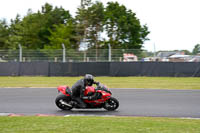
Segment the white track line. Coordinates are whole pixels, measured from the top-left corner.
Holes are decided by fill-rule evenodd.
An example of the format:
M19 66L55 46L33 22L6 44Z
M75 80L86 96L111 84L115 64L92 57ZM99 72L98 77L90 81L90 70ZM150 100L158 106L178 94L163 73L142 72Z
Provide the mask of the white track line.
M12 113L0 113L0 116L7 116L11 114Z

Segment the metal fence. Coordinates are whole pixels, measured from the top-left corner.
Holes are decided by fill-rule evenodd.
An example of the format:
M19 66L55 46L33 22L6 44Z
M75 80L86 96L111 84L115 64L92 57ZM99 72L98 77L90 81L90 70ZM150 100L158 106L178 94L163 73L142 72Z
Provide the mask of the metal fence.
M60 49L28 49L22 49L20 46L19 49L13 50L0 50L0 62L33 62L37 61L50 62L123 62L144 61L148 61L169 62L200 62L200 54L198 55L186 55L182 52L178 51L168 52L169 51L161 52L152 53L154 52L148 52L144 50L128 49L90 49L86 50L64 49L66 48Z
M33 50L27 49L18 49L14 50L0 50L0 62L29 62L38 61L57 62L104 62L113 61L117 62L126 61L137 61L142 59L145 57L152 56L152 53L149 53L146 51L131 49L97 49L99 50L93 49L84 50L66 49L37 49Z

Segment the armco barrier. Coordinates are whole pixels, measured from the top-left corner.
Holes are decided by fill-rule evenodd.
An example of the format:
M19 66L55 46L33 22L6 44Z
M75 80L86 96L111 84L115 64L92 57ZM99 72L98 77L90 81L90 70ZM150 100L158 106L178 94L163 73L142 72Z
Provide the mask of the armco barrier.
M97 76L109 76L109 63L90 62L86 63L82 62L84 63L49 63L49 76L80 76L84 75L88 73L90 73Z
M110 76L140 76L141 74L142 63L140 62L133 62L135 63L131 62L114 62L110 63Z
M34 75L43 76L48 76L49 70L48 71L49 65L49 63L47 62L22 62L21 64L20 62L19 69L19 76L36 76Z
M175 77L200 77L200 62L174 62L176 63L170 62L84 62L76 63L70 62L64 63L42 62L21 62L23 63L15 62L1 62L0 65L0 76L82 76L86 74L87 73L93 74L95 76L152 76Z
M141 76L162 76L169 77L174 76L174 70L173 63L171 62L143 62L142 64L141 71L142 69Z
M181 77L185 76L190 77L200 77L200 63L191 63L193 62L187 63L181 62L179 63L174 63L174 76Z
M109 72L110 70L110 63L106 62L90 62L86 63L79 63L78 66L78 76L84 75L88 73L90 73L94 75L101 76L110 76Z
M0 76L19 76L20 63L14 62L4 62L0 63Z
M49 72L48 76L78 76L78 64L76 63L49 63Z

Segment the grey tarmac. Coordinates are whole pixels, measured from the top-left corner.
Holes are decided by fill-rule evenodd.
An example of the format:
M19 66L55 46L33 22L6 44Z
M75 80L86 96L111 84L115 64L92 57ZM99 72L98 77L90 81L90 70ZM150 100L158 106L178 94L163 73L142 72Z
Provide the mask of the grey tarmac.
M12 113L16 114L31 115L44 114L64 116L73 115L110 116L123 116L156 117L170 117L193 118L200 118L200 90L172 90L150 89L111 89L113 96L119 100L120 105L117 111L107 111L103 109L73 109L70 111L63 111L57 108L55 104L55 99L58 93L56 88L0 88L0 114L8 114Z

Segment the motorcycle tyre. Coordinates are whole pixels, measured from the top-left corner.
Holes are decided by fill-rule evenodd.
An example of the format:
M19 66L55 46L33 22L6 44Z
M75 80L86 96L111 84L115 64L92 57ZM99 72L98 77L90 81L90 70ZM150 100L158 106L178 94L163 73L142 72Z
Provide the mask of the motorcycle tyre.
M64 105L63 107L62 104L60 102L61 99L66 102L68 103L72 100L71 99L70 97L63 94L60 94L56 97L55 102L58 108L62 109L63 110L70 110L74 107L73 106L71 107Z
M113 111L117 109L119 106L119 102L116 98L112 97L108 100L107 100L103 107L105 109L109 111ZM115 102L116 106L114 108L110 107L107 107L106 104L110 104L107 102L111 102L111 101Z

